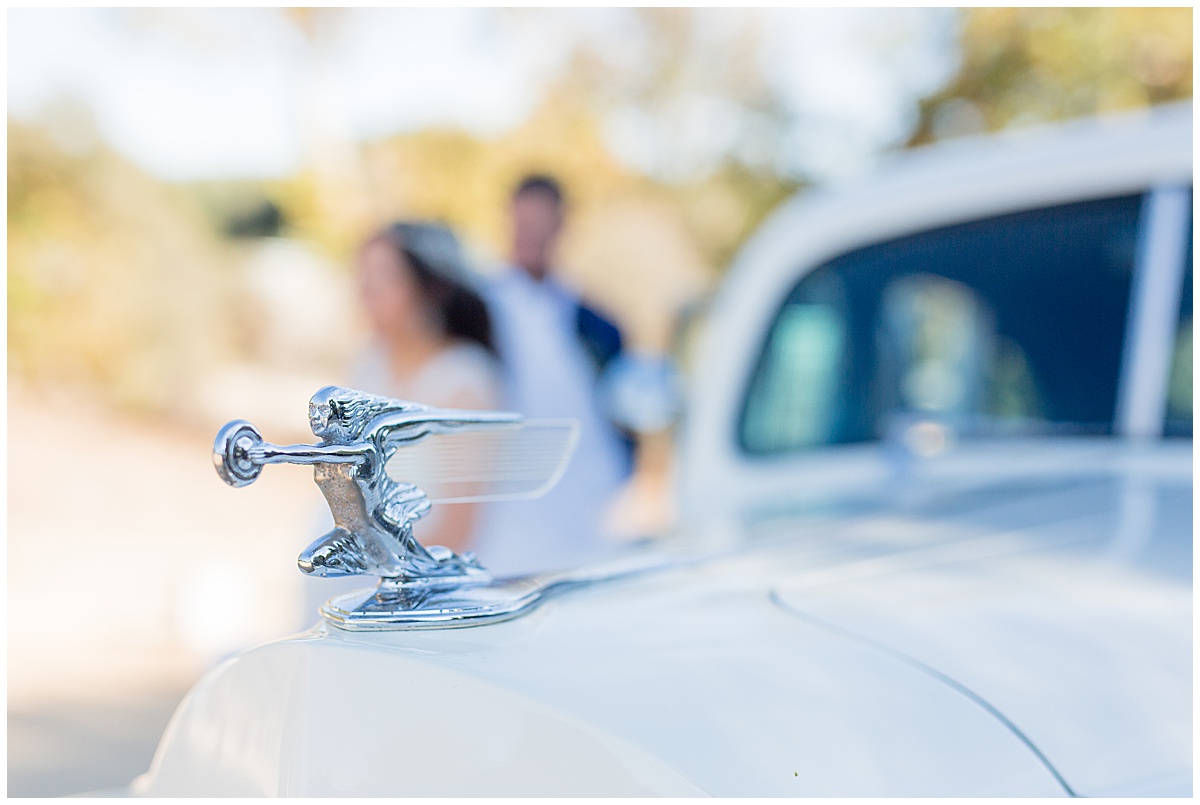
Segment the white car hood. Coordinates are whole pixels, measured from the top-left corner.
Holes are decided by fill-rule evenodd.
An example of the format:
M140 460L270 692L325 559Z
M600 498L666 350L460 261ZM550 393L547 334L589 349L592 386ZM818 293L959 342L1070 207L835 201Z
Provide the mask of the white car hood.
M326 627L248 652L210 673L181 705L136 792L149 794L452 795L1023 795L1189 793L1191 749L1191 450L1138 463L1101 447L1086 458L1044 462L1054 473L971 472L949 466L945 482L924 478L906 503L904 488L889 489L890 503L759 521L744 547L719 559L569 593L514 621L479 627L438 631L353 634Z
M1043 755L1072 790L1082 795L1192 794L1192 499L1189 445L1172 456L1096 452L1076 470L1023 479L1020 488L1002 477L989 483L958 481L952 491L927 489L923 499L888 515L864 516L796 549L811 556L805 567L775 585L773 597L780 607L809 623L857 641L935 675L996 713ZM845 547L836 564L819 558L840 537ZM909 550L887 550L908 542Z

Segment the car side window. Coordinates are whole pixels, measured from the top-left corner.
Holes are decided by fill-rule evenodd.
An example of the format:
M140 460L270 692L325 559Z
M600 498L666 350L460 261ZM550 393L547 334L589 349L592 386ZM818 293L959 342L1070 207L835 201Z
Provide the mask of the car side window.
M1189 234L1186 265L1180 303L1168 390L1164 432L1164 436L1192 438L1193 433L1192 380L1193 356L1192 348L1193 288L1192 238Z
M758 381L760 392L748 399L743 434L744 442L756 450L768 449L779 442L800 448L831 443L843 427L836 418L845 406L843 378L847 359L845 302L839 278L825 274L797 290L778 316L765 349L762 371Z
M828 445L870 442L915 416L952 423L960 433L1056 429L1111 434L1142 197L1133 195L1032 210L928 231L865 247L827 262L804 277L788 295L768 333L744 399L738 436L745 453L769 455Z

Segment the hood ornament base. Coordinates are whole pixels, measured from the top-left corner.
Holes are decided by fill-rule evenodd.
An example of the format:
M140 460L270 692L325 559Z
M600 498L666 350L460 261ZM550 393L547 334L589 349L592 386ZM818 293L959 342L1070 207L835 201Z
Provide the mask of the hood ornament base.
M277 445L265 442L257 429L245 420L234 420L219 430L214 444L213 463L223 481L238 488L256 480L264 465L272 463L312 464L315 479L333 514L334 528L305 548L296 561L303 573L325 577L360 575L380 577L377 587L332 598L321 609L321 614L334 625L348 630L418 629L476 625L514 617L556 591L577 582L565 576L532 576L496 581L470 552L460 555L442 546L425 547L413 536L413 524L431 510L431 500L417 485L394 480L384 469L397 451L439 434L520 426L523 418L513 413L440 409L330 385L319 390L309 402L310 427L321 442L308 445ZM558 461L559 473L574 445L574 430Z
M473 626L508 620L527 613L550 598L574 589L639 577L643 575L704 561L705 556L689 556L661 550L651 553L632 553L584 568L483 581L476 580L457 586L438 580L431 582L410 581L396 584L383 579L376 588L359 590L334 597L323 605L320 612L330 623L344 630L360 631L440 629Z
M536 606L552 592L567 585L530 576L510 579L477 581L456 586L427 585L411 582L396 583L383 579L377 587L336 596L325 603L320 610L323 617L338 628L354 631L436 629L481 625L513 618Z

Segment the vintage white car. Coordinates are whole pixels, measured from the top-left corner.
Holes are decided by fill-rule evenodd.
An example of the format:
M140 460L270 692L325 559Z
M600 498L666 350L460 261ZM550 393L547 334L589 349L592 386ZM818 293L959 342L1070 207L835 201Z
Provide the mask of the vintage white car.
M1192 794L1191 108L943 144L898 156L868 180L803 194L781 208L741 252L707 314L678 432L678 534L601 565L530 579L491 581L478 566L435 550L421 553L447 574L417 595L410 581L375 599L331 600L323 622L306 633L250 650L212 670L179 705L150 768L130 789L140 795L1026 796ZM325 494L355 495L348 466L367 467L379 444L355 447L333 427L345 400L335 388L313 402L314 431L326 441L305 450L269 445L245 422L223 434L227 481L245 483L270 460L316 463ZM313 570L351 561L316 544L300 560ZM381 420L390 434L431 419L391 408Z

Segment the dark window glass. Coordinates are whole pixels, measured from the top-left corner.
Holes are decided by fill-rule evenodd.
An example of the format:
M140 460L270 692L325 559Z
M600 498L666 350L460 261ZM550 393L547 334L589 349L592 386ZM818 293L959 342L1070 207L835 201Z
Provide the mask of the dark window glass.
M744 403L739 437L746 452L769 455L814 446L866 442L880 438L888 428L914 418L933 418L953 424L959 432L1064 429L1074 432L1111 433L1142 197L1128 196L1023 212L934 230L863 248L826 263L801 280L781 307L763 348Z
M1186 437L1191 438L1193 433L1192 376L1193 259L1192 250L1192 236L1189 232L1187 256L1168 392L1164 432L1166 436Z

